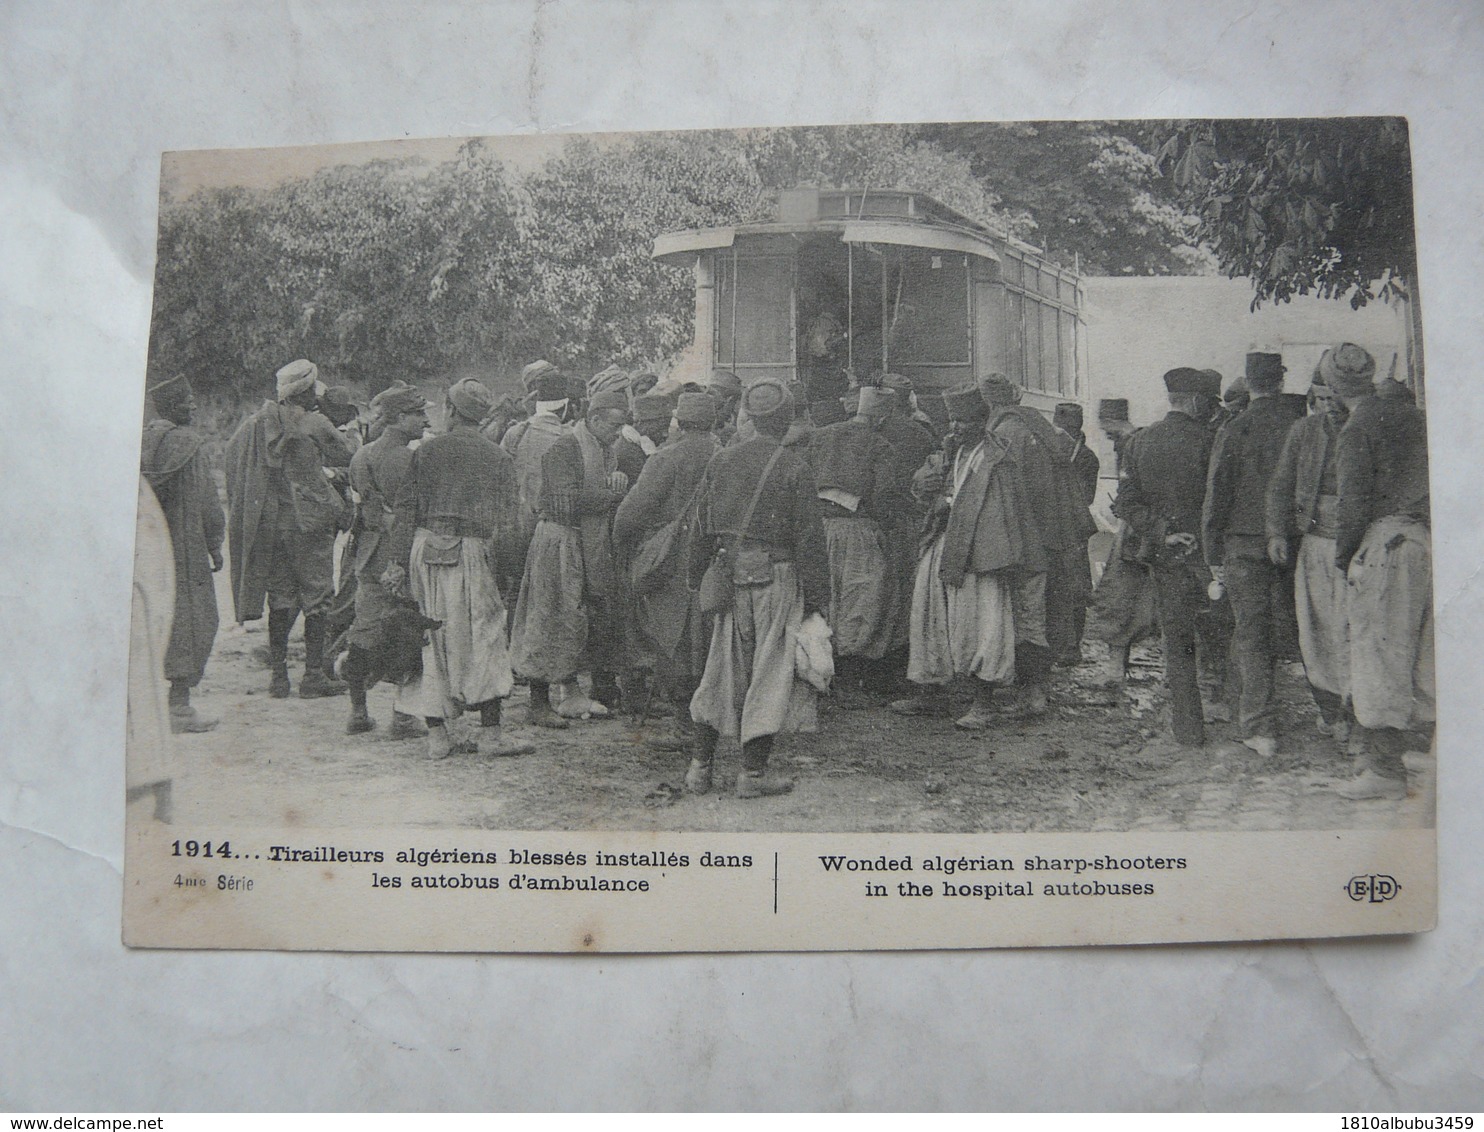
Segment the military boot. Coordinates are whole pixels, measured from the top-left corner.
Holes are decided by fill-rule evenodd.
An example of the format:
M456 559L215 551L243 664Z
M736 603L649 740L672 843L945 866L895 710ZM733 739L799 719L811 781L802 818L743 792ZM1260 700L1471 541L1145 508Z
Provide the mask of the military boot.
M737 780L736 790L738 798L749 799L787 794L794 788L794 780L784 777L767 775L767 766L773 744L773 736L769 735L750 740L742 746L743 766Z
M287 646L289 634L299 612L293 609L275 609L270 607L268 615L269 661L271 672L269 695L273 698L286 698L292 693L287 670Z
M349 682L349 691L351 709L346 731L349 736L369 732L375 729L375 721L370 717L367 704L367 694L364 685L357 682Z
M709 792L712 787L714 756L719 739L719 733L708 725L697 723L694 728L695 738L692 747L692 759L685 777L685 785L687 792L697 795L703 795Z
M304 631L306 654L304 675L301 681L299 692L301 698L321 698L344 694L347 690L347 683L328 677L323 668L323 657L325 641L325 619L323 614L305 616Z

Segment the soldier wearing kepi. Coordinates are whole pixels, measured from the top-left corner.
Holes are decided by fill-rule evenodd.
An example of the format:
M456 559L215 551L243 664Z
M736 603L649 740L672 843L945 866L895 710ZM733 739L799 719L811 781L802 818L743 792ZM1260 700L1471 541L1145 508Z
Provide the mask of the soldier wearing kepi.
M1267 506L1268 555L1279 568L1293 563L1299 643L1309 686L1322 718L1321 729L1343 744L1349 737L1349 643L1345 573L1335 563L1338 528L1338 478L1337 441L1349 414L1344 401L1333 393L1319 368L1310 391L1315 411L1291 426L1268 489Z
M1435 717L1435 689L1427 442L1423 412L1404 398L1376 396L1373 388L1375 361L1361 347L1346 342L1327 353L1320 365L1327 383L1348 405L1351 414L1337 441L1338 484L1336 566L1347 572L1351 695L1355 721L1349 750L1361 759L1361 772L1339 791L1352 799L1399 799L1408 792L1402 756L1411 741L1410 728L1429 728Z
M1273 689L1276 659L1275 634L1288 617L1292 583L1287 568L1278 566L1268 559L1266 509L1268 483L1290 429L1300 414L1282 395L1284 367L1278 353L1248 353L1245 379L1253 399L1248 408L1219 430L1210 461L1202 522L1203 547L1212 576L1226 587L1234 618L1232 653L1236 671L1227 674L1234 682L1242 744L1269 758L1277 751L1276 716Z
M385 664L390 629L406 614L407 598L385 586L380 579L396 561L392 556L392 525L401 485L413 463L414 454L408 445L421 438L428 427L428 405L420 391L400 382L376 395L370 405L383 424L378 438L358 449L350 464L350 483L358 498L360 516L352 566L356 578L354 617L347 634L348 649L342 672L350 691L351 710L347 730L350 735L368 732L376 726L367 709L367 691L373 679L384 674L399 685L391 733L394 738L408 738L424 734L405 686L412 676L406 671L387 671Z
M814 690L796 675L797 632L805 617L826 611L829 600L829 567L813 476L805 458L781 444L795 413L792 399L783 383L766 378L754 382L743 395L743 407L759 434L717 454L707 470L698 505L697 534L690 555L689 577L714 615L705 669L690 707L699 734L686 785L693 794L710 790L715 751L720 735L737 736L742 744L742 768L737 780L737 795L745 799L788 792L793 781L766 774L776 733L815 728Z
M897 516L907 509L906 486L899 478L892 448L878 431L891 410L892 392L874 387L861 387L855 417L814 431L807 454L813 469L830 567L831 594L827 619L832 631L836 666L836 693L844 707L864 707L865 685L873 664L885 656L894 638L897 609L896 577L886 550L883 527L896 525Z
M169 714L171 731L193 733L211 730L219 721L202 718L190 703L190 691L201 681L219 624L213 574L223 568L222 545L226 523L201 436L191 425L196 403L190 383L183 374L151 386L148 394L159 416L144 428L141 469L152 487L166 519L173 549L175 588L174 617L164 661L164 676L169 682Z
M1158 619L1163 637L1165 679L1171 694L1174 737L1183 746L1198 746L1204 743L1204 725L1197 669L1196 617L1205 604L1208 575L1198 550L1210 444L1205 419L1212 410L1206 380L1198 370L1177 367L1163 375L1171 410L1165 418L1132 434L1123 452L1124 477L1113 512L1129 525L1133 547L1126 553L1149 566L1154 584Z
M270 695L281 699L291 694L286 664L288 637L301 609L304 613L305 669L299 695L306 698L343 693L346 686L325 676L322 666L326 637L326 619L334 594L332 555L345 504L326 477L324 468L347 468L353 450L342 434L316 409L318 369L303 358L285 366L276 373L277 400L267 402L231 437L226 450L226 479L230 507L229 540L234 601L237 619L242 622L261 618L265 597L269 609Z
M1025 578L1045 577L1046 560L1039 529L1031 514L1023 476L1011 441L985 428L991 410L978 389L945 392L943 399L952 430L942 457L934 455L914 477L914 490L931 504L912 598L908 679L924 689L914 697L893 702L890 710L909 715L934 712L945 703L943 694L956 677L973 677L974 706L954 724L962 730L982 731L993 723L993 690L1014 680L1016 652L1015 589Z
M421 708L428 725L428 757L447 758L455 746L447 724L467 710L480 716L479 753L495 756L523 755L531 746L501 741L501 701L512 692L513 680L505 634L506 610L495 581L502 561L519 545L516 481L511 457L478 431L493 404L493 397L481 382L467 378L450 387L444 402L445 431L419 445L399 486L390 566L381 581L395 591L405 578L423 616L437 623L422 654Z
M614 445L627 418L628 399L622 391L606 390L590 396L585 418L547 450L542 462L542 490L538 523L528 553L512 630L514 669L530 682L532 724L560 729L566 723L552 708L549 685L574 680L582 668L591 670L593 715L605 715L618 705L617 673L622 665L624 641L618 572L611 539L612 518L631 482L617 469Z

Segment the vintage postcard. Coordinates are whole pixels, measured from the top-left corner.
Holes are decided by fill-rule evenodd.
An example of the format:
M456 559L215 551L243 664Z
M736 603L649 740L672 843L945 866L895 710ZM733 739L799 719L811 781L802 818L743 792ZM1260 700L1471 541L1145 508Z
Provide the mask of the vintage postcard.
M142 439L128 710L124 942L138 947L597 952L955 948L1327 937L1428 931L1436 921L1434 678L1426 389L1407 124L1402 118L951 123L457 139L165 155Z

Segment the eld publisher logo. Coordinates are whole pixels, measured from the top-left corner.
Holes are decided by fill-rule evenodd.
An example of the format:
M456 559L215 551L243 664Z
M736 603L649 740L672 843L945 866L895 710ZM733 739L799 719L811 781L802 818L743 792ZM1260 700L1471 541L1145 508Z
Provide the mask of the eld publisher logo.
M1360 902L1380 903L1393 899L1401 889L1401 885L1391 876L1371 874L1354 876L1346 883L1345 890L1353 901Z

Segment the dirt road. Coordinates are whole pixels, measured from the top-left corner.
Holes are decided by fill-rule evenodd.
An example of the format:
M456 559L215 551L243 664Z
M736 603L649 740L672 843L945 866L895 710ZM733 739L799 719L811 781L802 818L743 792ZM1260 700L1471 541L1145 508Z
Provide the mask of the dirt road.
M971 735L955 731L951 717L903 719L881 709L846 711L822 703L819 732L781 740L774 762L799 783L791 796L742 802L725 789L737 769L737 747L724 743L717 760L719 792L699 798L679 794L687 756L650 751L641 740L667 723L577 722L565 733L525 728L525 692L520 688L507 704L508 734L536 742L536 754L500 761L465 755L429 763L420 740L389 740L392 689L381 685L369 697L377 731L346 736L347 698L272 700L267 694L268 674L259 658L267 636L260 621L245 628L224 626L195 702L203 714L222 719L216 732L176 737L175 822L239 823L245 825L477 827L491 829L600 829L925 832L1318 829L1414 827L1433 823L1432 757L1410 755L1411 793L1402 802L1350 802L1333 789L1353 772L1349 757L1314 727L1318 721L1301 678L1291 671L1280 675L1282 750L1268 761L1235 742L1231 724L1212 724L1205 748L1185 751L1166 740L1165 701L1154 651L1139 652L1127 692L1117 698L1092 687L1097 665L1057 670L1048 716ZM297 637L291 644L291 671L297 687L303 648ZM1089 661L1102 646L1087 645Z

